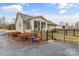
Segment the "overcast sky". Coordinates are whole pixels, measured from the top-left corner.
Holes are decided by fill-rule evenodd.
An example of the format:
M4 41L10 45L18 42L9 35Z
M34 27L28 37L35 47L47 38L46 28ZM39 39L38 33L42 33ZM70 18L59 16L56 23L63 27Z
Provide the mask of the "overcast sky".
M0 16L5 16L7 21L12 22L12 18L15 18L16 17L16 13L18 12L25 13L26 14L35 16L40 15L44 17L48 20L51 20L53 22L58 23L62 21L66 22L73 23L77 21L79 21L79 4L77 3L0 3Z

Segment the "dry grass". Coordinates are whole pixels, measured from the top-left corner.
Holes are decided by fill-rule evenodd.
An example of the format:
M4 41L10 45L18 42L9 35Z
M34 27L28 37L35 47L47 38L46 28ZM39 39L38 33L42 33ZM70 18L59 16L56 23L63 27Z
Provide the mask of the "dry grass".
M53 37L57 40L64 41L65 39L65 43L66 42L79 43L79 32L77 31L75 32L75 36L73 36L73 32L72 31L68 31L67 36L66 34L64 38L64 33L65 32L61 31L58 33L53 33ZM48 40L51 40L52 38L52 32L48 32ZM42 36L45 40L47 38L46 33L47 32L42 32Z
M79 43L79 37L70 35L65 35L65 38L64 35L60 34L56 34L55 32L54 37L57 41L58 40L65 41L63 40L70 42Z

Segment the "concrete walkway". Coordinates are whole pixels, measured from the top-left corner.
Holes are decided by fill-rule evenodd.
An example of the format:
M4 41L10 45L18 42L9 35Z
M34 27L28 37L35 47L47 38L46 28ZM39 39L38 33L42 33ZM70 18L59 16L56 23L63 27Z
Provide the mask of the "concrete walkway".
M74 45L66 44L67 43L57 42L55 41L48 44L38 45L27 45L23 46L23 45L16 44L8 40L5 35L1 35L3 34L5 34L0 32L0 36L1 34L0 39L0 56L74 56L72 55L77 56L78 55L79 57L79 47Z

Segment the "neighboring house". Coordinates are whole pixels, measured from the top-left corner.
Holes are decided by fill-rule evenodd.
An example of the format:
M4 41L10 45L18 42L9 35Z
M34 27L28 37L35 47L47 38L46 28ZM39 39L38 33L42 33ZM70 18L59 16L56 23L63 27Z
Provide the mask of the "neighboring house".
M30 32L36 30L44 30L53 29L51 27L55 26L54 27L57 25L47 20L41 16L33 16L35 17L32 16L20 13L17 13L16 20L15 24L16 22L16 31L25 32Z

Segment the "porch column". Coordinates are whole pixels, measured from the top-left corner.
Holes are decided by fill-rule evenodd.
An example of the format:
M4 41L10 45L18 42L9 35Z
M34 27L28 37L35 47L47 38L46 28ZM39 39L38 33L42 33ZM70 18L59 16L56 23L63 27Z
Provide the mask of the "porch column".
M47 26L47 21L46 24L46 31L48 29Z
M34 30L34 20L31 20L31 30Z
M40 30L42 30L41 25L41 21L40 24Z

